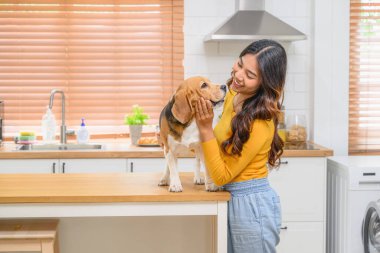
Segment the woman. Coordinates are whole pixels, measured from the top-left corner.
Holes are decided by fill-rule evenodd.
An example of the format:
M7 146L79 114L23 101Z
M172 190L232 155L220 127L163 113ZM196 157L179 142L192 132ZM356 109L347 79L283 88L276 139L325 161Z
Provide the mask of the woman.
M278 167L284 144L277 133L278 116L282 103L285 81L287 60L284 48L275 41L267 40L260 40L253 43L243 50L232 68L231 77L227 83L229 90L226 95L223 112L220 120L213 131L212 127L213 111L211 102L200 99L196 105L196 120L200 133L205 160L206 168L217 185L223 185L225 190L231 192L231 199L228 204L228 253L271 253L276 252L275 248L279 241L279 236L281 221L281 214L279 197L270 186L267 179L268 167Z

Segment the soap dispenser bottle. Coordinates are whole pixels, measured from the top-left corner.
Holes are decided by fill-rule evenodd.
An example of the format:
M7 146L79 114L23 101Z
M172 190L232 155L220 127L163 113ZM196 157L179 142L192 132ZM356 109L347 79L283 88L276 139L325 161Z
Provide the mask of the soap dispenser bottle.
M45 143L50 143L55 141L56 123L55 117L48 105L46 111L46 112L43 116L41 125L42 129L42 138Z
M80 144L84 144L88 142L89 140L89 133L87 128L84 122L84 118L81 118L82 122L79 129L78 128L77 135L77 142Z

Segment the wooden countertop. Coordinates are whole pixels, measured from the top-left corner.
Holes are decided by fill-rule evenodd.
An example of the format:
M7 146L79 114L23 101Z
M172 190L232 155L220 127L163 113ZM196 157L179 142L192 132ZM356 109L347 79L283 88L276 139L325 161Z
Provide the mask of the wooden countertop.
M162 173L127 173L97 174L93 174L0 174L0 204L13 203L88 203L133 202L166 202L211 201L226 201L230 199L230 194L224 191L216 192L206 192L204 185L193 185L193 173L180 173L180 177L185 191L178 193L169 192L167 186L157 186Z
M101 144L105 147L101 150L80 150L50 151L16 151L17 145L10 142L3 142L0 148L0 159L63 159L96 158L163 158L164 156L163 151L161 147L140 147L132 145L131 144L129 139L108 139L104 140L97 140L91 143ZM332 156L333 152L332 150L308 141L307 145L295 146L287 146L283 153L283 157L321 157ZM195 157L192 152L181 154L181 157Z

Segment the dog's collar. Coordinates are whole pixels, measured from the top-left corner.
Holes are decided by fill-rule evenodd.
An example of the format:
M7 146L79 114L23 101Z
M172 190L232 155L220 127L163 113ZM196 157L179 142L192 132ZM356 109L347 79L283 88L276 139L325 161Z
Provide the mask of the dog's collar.
M218 105L223 103L224 101L224 99L221 100L217 102L213 102L215 101L210 100L213 106L214 107Z

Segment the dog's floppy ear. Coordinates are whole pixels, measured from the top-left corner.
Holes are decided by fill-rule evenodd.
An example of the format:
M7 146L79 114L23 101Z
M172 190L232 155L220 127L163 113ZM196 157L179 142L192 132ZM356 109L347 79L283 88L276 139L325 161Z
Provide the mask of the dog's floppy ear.
M189 100L189 96L188 91L187 89L181 89L176 92L176 93L174 97L174 103L172 108L171 111L173 115L180 123L184 124L190 121L191 118L194 112L194 111Z

